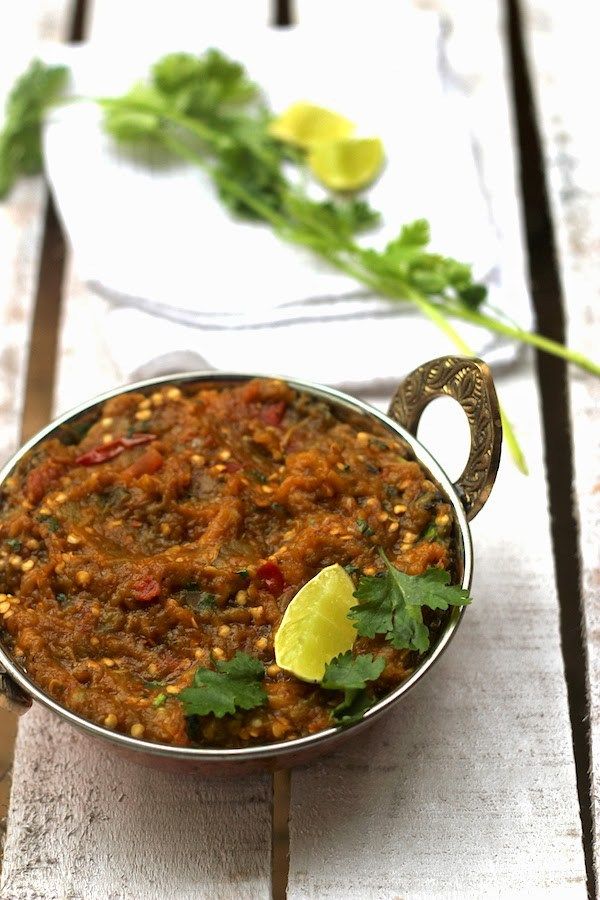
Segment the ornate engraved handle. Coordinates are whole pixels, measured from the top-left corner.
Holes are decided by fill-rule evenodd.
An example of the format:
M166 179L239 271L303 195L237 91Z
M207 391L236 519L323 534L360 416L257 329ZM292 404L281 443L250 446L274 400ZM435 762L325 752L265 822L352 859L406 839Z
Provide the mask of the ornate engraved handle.
M26 712L31 706L31 698L26 694L22 690L4 670L0 666L0 708L20 715Z
M433 399L443 396L450 396L460 404L468 419L471 438L470 454L464 470L455 485L469 520L479 512L489 497L496 475L500 458L502 431L499 404L489 368L482 360L447 356L427 362L408 375L398 389L390 405L389 415L415 436L423 410Z

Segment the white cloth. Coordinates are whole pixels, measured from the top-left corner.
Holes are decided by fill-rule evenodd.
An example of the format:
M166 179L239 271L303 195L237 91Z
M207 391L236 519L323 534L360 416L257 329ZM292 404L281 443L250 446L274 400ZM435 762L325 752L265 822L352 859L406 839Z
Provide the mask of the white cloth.
M77 274L111 302L105 336L123 378L174 370L205 367L299 375L349 388L383 384L421 361L452 349L447 338L408 306L377 298L306 251L284 244L267 226L234 220L217 199L206 175L190 164L162 165L152 158L136 159L121 153L101 130L99 109L89 104L75 104L55 111L45 131L47 174L74 251ZM376 29L366 30L365 6L351 1L344 6L344 38L332 43L332 31L309 24L282 31L258 24L233 33L229 25L201 10L197 29L187 21L176 39L171 30L160 46L111 47L109 66L105 48L95 44L55 52L71 66L73 93L87 96L123 93L161 53L181 48L199 52L214 45L245 64L252 78L266 87L272 108L278 111L301 98L341 111L357 123L360 135L380 135L386 148L387 167L367 198L384 215L382 228L361 240L381 246L407 221L424 216L432 223L434 249L474 264L476 275L488 282L492 294L509 314L526 323L530 315L504 290L496 232L477 167L461 96L446 82L438 20L433 14L416 13L393 0L380 0ZM515 348L481 330L459 325L476 350L493 360L512 358ZM190 43L189 33L201 34L200 40Z

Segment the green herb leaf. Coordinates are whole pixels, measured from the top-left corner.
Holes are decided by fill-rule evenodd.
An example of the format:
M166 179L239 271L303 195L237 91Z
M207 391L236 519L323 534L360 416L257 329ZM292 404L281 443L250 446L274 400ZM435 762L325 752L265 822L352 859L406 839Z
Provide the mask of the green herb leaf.
M265 484L267 481L267 477L263 473L258 470L251 470L249 473L252 478L256 481L261 484Z
M158 707L162 706L165 702L167 698L167 693L161 693L156 696L152 702L153 707Z
M359 518L356 523L359 530L364 536L368 537L373 535L374 531L365 519Z
M385 661L380 657L375 658L370 654L364 654L353 656L351 650L336 657L327 664L321 684L323 688L331 690L360 690L366 687L367 682L375 680L379 677L385 666Z
M180 691L179 698L183 704L186 716L198 715L203 716L211 713L220 718L227 714L233 714L237 708L247 710L263 704L268 699L262 684L264 677L264 667L260 661L242 652L237 652L233 659L226 661L217 661L215 671L203 667L196 670L193 686Z
M438 535L438 531L437 526L432 521L426 528L423 532L422 539L432 543Z
M361 719L364 713L373 703L372 694L366 689L368 681L374 681L379 677L385 666L385 662L381 657L375 658L370 654L362 654L355 657L349 651L336 657L327 666L320 686L325 689L344 691L344 700L334 708L331 713L334 723L342 725L349 725Z
M44 111L58 96L66 81L68 70L61 66L48 66L36 59L15 84L6 103L4 127L0 133L0 198L4 197L20 175L30 175L39 172L42 167L41 142L41 128Z
M60 522L54 516L45 514L38 517L38 521L46 526L50 531L55 533L60 530Z
M335 724L346 727L359 721L363 718L364 713L373 705L374 699L371 693L366 690L360 690L358 691L346 691L342 702L332 709L331 714L332 719Z
M387 568L385 573L374 576L362 576L354 596L362 602L351 608L349 615L360 635L373 638L376 634L384 634L393 647L411 649L423 653L429 648L429 630L423 621L422 607L445 610L450 606L462 606L471 602L467 591L450 583L450 574L442 569L430 568L423 575L412 576L401 572L390 563L384 552L379 550Z
M184 589L180 595L182 603L198 611L206 611L215 608L217 604L215 595L206 591L193 589Z
M18 539L13 538L5 540L11 550L16 553L20 551L22 547L22 542Z

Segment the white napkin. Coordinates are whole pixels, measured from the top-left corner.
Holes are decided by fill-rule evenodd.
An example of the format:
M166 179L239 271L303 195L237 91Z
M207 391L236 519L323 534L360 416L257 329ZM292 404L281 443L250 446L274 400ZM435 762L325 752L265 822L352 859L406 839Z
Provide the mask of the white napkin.
M104 335L123 378L209 365L221 369L279 372L350 387L386 383L424 359L450 350L449 340L407 306L373 296L305 251L284 244L266 226L234 220L220 203L205 175L195 167L177 163L169 167L123 154L102 131L96 106L75 104L54 113L45 131L47 174L73 248L78 275L111 302ZM171 26L163 41L137 47L111 47L109 63L102 43L55 51L70 64L75 95L105 95L125 91L164 52L184 49L200 52L213 45L245 64L252 78L267 88L270 105L277 111L302 98L343 112L358 124L361 135L380 135L387 151L387 167L367 198L384 215L382 228L362 240L380 246L397 233L402 223L424 216L432 223L434 249L473 263L478 277L486 280L505 311L527 323L527 310L513 308L518 301L504 294L497 237L474 156L462 98L445 81L438 19L432 14L414 11L393 0L378 0L377 17L369 17L363 3L345 0L343 10L338 2L328 4L329 17L339 17L336 38L326 19L281 31L256 22L234 32L213 4L198 4L197 21ZM477 329L460 325L460 331L478 352L493 360L513 358L514 348Z

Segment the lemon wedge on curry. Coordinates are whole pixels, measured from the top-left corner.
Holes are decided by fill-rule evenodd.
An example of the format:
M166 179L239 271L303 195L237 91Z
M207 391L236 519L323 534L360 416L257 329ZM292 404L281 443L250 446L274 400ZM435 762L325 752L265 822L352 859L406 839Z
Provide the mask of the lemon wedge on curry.
M271 135L284 142L307 149L317 143L340 140L349 136L356 130L354 124L344 117L328 109L304 102L296 102L269 124L268 130Z
M382 141L377 138L346 138L319 144L311 148L307 159L312 171L325 186L335 191L356 191L372 183L379 174L384 164L384 153Z
M351 649L357 636L356 630L347 616L351 607L358 603L353 595L354 585L350 577L338 563L322 570L303 586L288 605L274 640L276 665L304 681L317 682L322 681L326 666L334 657Z

